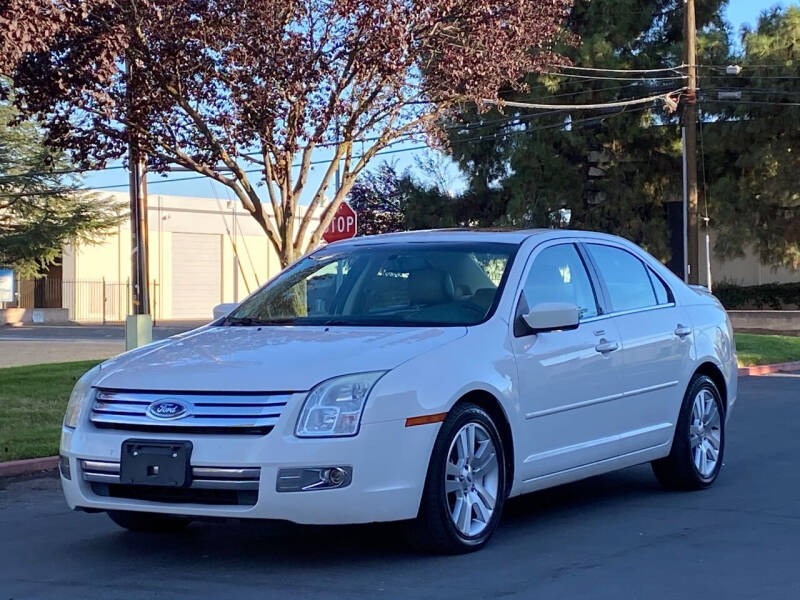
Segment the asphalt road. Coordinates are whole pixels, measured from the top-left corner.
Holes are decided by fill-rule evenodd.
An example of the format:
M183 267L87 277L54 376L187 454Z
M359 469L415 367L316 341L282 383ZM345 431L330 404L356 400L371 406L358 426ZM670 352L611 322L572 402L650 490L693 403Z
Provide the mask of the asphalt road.
M500 529L485 550L467 556L443 557L418 556L398 544L393 526L307 527L269 523L197 523L179 536L133 534L117 529L105 516L68 512L53 477L0 482L0 599L79 598L111 600L121 598L185 599L190 598L398 598L407 599L523 598L658 599L663 598L788 599L800 597L800 478L800 376L742 378L740 401L729 425L726 464L715 487L702 492L680 493L662 491L645 465L531 495L510 502Z
M83 360L104 359L117 355L125 351L125 330L123 326L115 325L98 326L84 325L28 325L21 327L0 327L0 367L4 367ZM202 323L173 323L166 326L156 326L153 331L153 340L159 340L201 325Z

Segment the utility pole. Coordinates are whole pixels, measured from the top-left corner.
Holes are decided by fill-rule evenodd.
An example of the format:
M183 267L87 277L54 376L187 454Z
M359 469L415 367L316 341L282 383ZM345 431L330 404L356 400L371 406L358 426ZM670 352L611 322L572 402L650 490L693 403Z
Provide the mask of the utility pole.
M685 226L687 257L685 268L685 279L692 284L699 284L699 236L697 158L697 85L695 0L684 0L685 6L685 62L687 66L687 90L685 95L683 121L684 120L685 199L684 197L686 221Z
M131 235L131 255L132 311L133 315L149 315L150 309L148 283L149 279L148 266L148 230L147 207L146 163L136 143L133 139L129 145L129 162L130 174L129 179L130 201Z
M132 314L126 317L126 350L144 345L152 341L152 319L150 315L148 262L149 257L148 234L146 171L146 157L141 151L136 134L129 127L129 151L128 155L131 233L131 272ZM127 99L129 106L129 114L134 114L135 94L135 61L129 58L127 62L128 75L127 88Z

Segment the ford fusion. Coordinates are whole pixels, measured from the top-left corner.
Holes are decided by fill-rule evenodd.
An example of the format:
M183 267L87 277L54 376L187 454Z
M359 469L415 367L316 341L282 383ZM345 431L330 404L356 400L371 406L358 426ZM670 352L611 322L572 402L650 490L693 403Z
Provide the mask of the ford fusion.
M313 525L406 521L408 535L419 546L438 552L461 552L481 548L497 528L506 498L649 461L657 478L669 488L698 489L713 484L723 463L726 422L737 396L736 359L730 323L720 303L704 289L687 286L650 255L623 239L596 233L540 230L519 232L435 231L367 237L331 244L301 259L221 318L197 330L128 352L91 369L72 391L62 429L60 472L69 507L108 514L118 525L133 530L178 530L199 517L278 519Z

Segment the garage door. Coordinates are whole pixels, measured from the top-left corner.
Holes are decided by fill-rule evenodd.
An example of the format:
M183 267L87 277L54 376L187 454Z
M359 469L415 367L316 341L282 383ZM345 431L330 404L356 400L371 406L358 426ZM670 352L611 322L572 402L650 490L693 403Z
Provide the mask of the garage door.
M173 233L172 238L172 317L176 319L206 319L211 320L213 307L221 302L221 235Z

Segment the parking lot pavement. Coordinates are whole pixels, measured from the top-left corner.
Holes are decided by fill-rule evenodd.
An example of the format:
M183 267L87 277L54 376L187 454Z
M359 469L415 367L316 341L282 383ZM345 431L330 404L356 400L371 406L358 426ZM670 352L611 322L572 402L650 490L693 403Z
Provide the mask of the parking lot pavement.
M198 523L176 536L133 534L119 530L105 516L68 512L54 477L0 482L0 599L89 598L103 599L274 598L515 598L672 599L679 597L741 599L784 599L800 597L800 570L796 567L800 535L800 481L797 466L800 455L800 377L753 377L740 380L740 399L730 423L724 469L715 487L702 492L683 493L663 491L644 465L509 501L501 528L485 550L465 556L443 557L419 556L403 548L393 526L309 527L270 523Z
M125 351L125 331L123 326L116 325L98 326L80 326L30 325L21 327L0 327L0 367L108 358ZM153 331L153 340L159 340L186 331L200 325L199 322L155 327Z

